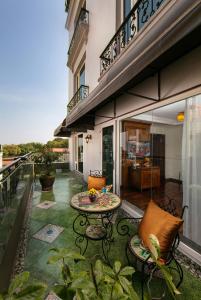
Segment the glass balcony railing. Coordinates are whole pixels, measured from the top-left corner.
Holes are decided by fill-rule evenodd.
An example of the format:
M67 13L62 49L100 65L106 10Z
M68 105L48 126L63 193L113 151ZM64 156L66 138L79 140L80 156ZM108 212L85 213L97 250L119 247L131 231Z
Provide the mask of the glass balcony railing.
M32 186L33 180L33 163L29 161L30 153L15 160L9 165L0 169L0 270L3 263L4 264L4 260L5 256L7 257L9 252L15 253L16 249L10 249L14 244L14 240L16 240L16 247L17 245L23 221L24 214L27 201L29 197ZM9 259L12 260L11 256Z
M154 14L165 0L138 0L132 9L111 40L100 56L100 74L103 74L122 52L130 42Z
M80 101L85 99L88 96L89 92L89 87L84 85L81 85L80 87L75 94L68 104L67 107L67 112L70 113Z

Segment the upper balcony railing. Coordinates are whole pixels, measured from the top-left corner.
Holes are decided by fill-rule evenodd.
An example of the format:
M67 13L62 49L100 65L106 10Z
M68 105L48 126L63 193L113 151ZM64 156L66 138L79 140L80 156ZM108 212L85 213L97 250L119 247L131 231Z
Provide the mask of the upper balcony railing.
M161 5L165 0L138 0L115 34L109 43L100 56L100 74L103 74L113 62L117 58L130 42L136 35L144 25L150 18L158 10Z
M76 25L74 31L73 37L72 37L70 45L68 51L68 53L69 57L73 48L76 37L76 35L78 31L78 29L81 25L86 24L88 25L89 23L89 11L83 8L81 8L81 10L77 20Z
M67 112L70 113L80 101L85 99L88 96L89 92L89 87L84 85L81 85L80 87L74 95L72 99L70 101L67 106Z

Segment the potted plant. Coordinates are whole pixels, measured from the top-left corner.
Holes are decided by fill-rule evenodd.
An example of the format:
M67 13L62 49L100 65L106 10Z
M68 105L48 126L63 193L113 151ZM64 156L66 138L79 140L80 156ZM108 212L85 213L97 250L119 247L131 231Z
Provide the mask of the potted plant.
M51 150L46 147L44 147L41 152L37 152L34 157L34 160L35 164L41 165L40 172L39 180L42 187L42 191L51 191L55 180L54 169L52 165L53 162L58 158L58 154L50 151Z

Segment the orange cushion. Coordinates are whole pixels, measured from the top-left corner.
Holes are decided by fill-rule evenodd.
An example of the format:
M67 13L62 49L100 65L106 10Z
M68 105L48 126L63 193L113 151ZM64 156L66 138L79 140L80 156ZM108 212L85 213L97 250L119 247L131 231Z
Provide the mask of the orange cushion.
M150 249L150 245L149 234L153 234L158 238L160 246L161 253L166 252L169 250L172 244L174 238L179 229L183 222L183 220L177 217L172 216L171 214L163 210L158 206L151 200L145 212L142 220L139 226L139 235L141 239L143 242L144 246Z
M88 190L92 188L97 189L95 190L100 190L104 187L106 186L106 178L104 177L100 177L88 176Z

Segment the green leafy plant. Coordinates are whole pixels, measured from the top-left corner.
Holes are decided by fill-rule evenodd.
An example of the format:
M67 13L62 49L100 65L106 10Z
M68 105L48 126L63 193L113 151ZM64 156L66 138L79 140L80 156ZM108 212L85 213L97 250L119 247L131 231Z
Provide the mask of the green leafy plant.
M118 261L115 262L113 268L105 264L100 260L96 260L94 267L91 262L89 271L78 271L76 268L78 262L86 259L79 254L78 254L67 249L50 249L56 253L48 259L48 263L61 263L61 271L63 279L63 284L59 284L54 287L54 292L62 299L71 299L75 295L77 300L90 300L94 299L101 300L113 300L117 299L122 300L138 300L139 298L132 285L131 278L132 274L135 272L134 268L129 266L122 268L120 262Z
M33 158L33 160L35 164L39 164L43 166L43 175L47 176L51 176L51 175L53 171L52 163L56 160L58 159L59 155L58 153L51 152L50 149L45 146L40 150L42 151L34 153Z
M150 246L151 256L156 265L155 269L156 268L160 270L162 274L168 288L174 300L175 298L176 300L176 295L180 295L181 294L177 288L176 287L173 281L173 278L169 270L168 266L165 265L162 258L161 259L160 247L159 242L156 236L152 234L150 234L149 238L151 242L151 248Z
M26 300L40 300L44 299L45 294L46 290L46 285L45 285L41 283L29 284L28 279L29 281L29 272L24 272L18 275L12 280L7 293L6 295L0 295L0 300L13 300L17 299Z

